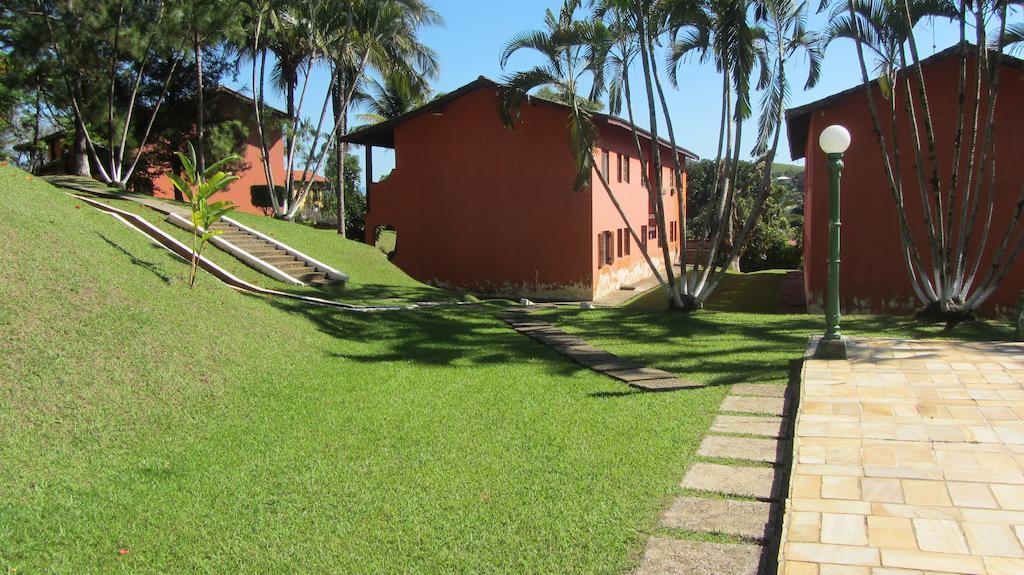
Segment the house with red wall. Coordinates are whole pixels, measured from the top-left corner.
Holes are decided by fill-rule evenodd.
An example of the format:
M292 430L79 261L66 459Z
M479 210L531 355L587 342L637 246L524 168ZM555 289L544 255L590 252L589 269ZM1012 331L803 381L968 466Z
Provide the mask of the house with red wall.
M238 150L241 160L231 168L233 172L239 178L218 194L217 199L233 202L239 211L256 214L264 214L268 210L253 199L266 195L266 177L262 166L260 137L253 109L253 100L244 95L224 87L217 87L215 96L206 102L208 110L214 110L217 117L240 120L245 127L247 133ZM134 191L169 199L182 199L167 174L175 164L171 156L148 165L145 176L134 178L130 184ZM71 150L65 145L66 133L59 131L41 138L46 146L46 162L40 173L51 174L65 174L71 171ZM269 158L275 169L274 173L275 185L282 185L285 179L283 138L280 129L275 127L287 116L283 111L267 106L267 114L277 121L268 123L267 141ZM307 175L305 179L325 183L325 178L317 174ZM304 172L300 169L292 172L293 181L302 181ZM160 148L177 149L179 142L164 142ZM191 115L182 121L187 124L192 121ZM162 108L161 114L171 113ZM158 146L150 146L154 151Z
M809 309L821 309L827 285L829 182L825 156L818 146L818 136L824 128L835 123L847 127L853 139L844 159L841 205L842 232L840 301L845 312L890 313L910 313L924 307L915 296L904 264L896 208L885 173L864 87L859 86L787 112L788 137L793 159L805 158L804 255L805 291ZM1024 61L1004 55L996 107L996 180L992 220L993 235L1002 235L1015 208L1024 182L1024 140L1021 136L1024 120ZM940 175L945 187L950 181L956 122L959 73L959 44L921 61L935 129ZM915 80L901 71L895 97L898 133L903 158L900 175L903 181L906 209L913 236L927 259L927 238L911 145L912 130L905 106L907 97L901 83ZM1024 283L1024 261L1017 261L994 295L981 307L984 314L1003 314L1013 310ZM876 81L871 91L882 116L882 130L891 141L890 102L883 99ZM976 47L971 46L967 69L967 109L972 111ZM990 262L999 240L991 239L983 246L983 262ZM980 247L981 233L974 233L969 257L975 257ZM987 213L987 194L976 223L980 228ZM969 130L965 129L962 166L966 166ZM959 201L954 207L956 215L960 213ZM984 119L986 107L983 102L981 115Z
M665 168L662 198L665 204L670 238L659 238L647 190L642 185L640 161L630 128L624 121L602 114L592 115L599 132L595 156L596 170L602 170L633 227L643 238L639 245L632 238L596 174L585 191L573 191L576 167L570 152L566 106L534 97L523 103L515 129L504 127L499 114L498 84L483 77L399 118L355 131L345 138L348 142L365 146L367 170L366 240L372 244L379 229L395 229L398 239L392 262L420 281L479 293L551 299L593 300L653 276L642 254L646 251L659 266L664 266L660 241L667 241L673 255L679 251L679 198L685 200L685 184L677 191L669 168ZM375 146L395 150L395 168L382 182L372 182L372 150ZM638 132L645 157L650 158L651 136L645 131ZM672 155L672 148L662 140L661 152L666 159ZM678 147L681 162L697 156Z
M260 201L254 202L254 194L266 194L266 178L261 158L262 153L259 132L255 117L252 99L232 90L221 87L217 89L217 98L208 105L216 108L220 117L242 120L248 133L237 152L242 159L233 167L233 174L239 178L217 195L218 201L230 201L236 205L238 211L256 214L266 214L266 208L260 206ZM284 167L284 147L281 130L273 127L286 117L285 112L267 106L267 116L279 122L267 122L270 131L266 134L268 149L268 155L274 168L275 185L282 185L285 180ZM151 188L149 192L159 198L181 199L166 173L171 168L169 164L154 166L151 172ZM302 176L301 171L292 177L298 180Z

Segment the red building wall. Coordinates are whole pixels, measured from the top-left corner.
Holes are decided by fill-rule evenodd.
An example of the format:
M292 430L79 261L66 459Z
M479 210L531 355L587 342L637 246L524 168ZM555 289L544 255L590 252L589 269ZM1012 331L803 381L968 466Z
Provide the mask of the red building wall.
M806 175L804 261L807 296L811 307L819 307L824 300L827 280L828 234L828 175L825 156L818 146L818 134L830 124L847 126L853 139L844 159L841 208L843 226L841 292L843 309L848 312L910 313L923 307L914 294L904 266L895 204L890 193L864 92L859 91L811 113L806 148ZM996 138L997 160L996 193L992 224L993 236L1004 231L1024 181L1024 141L1019 133L1024 124L1024 76L1019 68L1003 66L999 89ZM948 186L953 154L959 62L955 55L929 63L923 70L935 125L940 174L945 190ZM904 113L905 91L899 88L897 99L905 202L912 229L926 263L930 261L916 173L910 144L912 136L908 116ZM1024 283L1024 261L1017 261L995 294L981 307L984 313L1004 313L1014 308ZM999 239L990 239L984 250L983 264L990 261ZM874 94L881 114L886 117L889 105L875 89ZM976 254L981 234L975 232L971 254ZM968 86L973 85L973 62L969 62ZM969 133L965 131L964 159L961 165L965 165ZM883 117L883 131L888 133L889 122ZM968 89L968 111L973 101ZM979 211L979 225L986 212ZM959 215L959 202L954 213Z
M499 120L496 94L489 90L477 90L451 102L439 114L425 113L395 127L396 167L385 181L370 185L370 209L366 218L367 241L372 242L378 225L393 225L398 234L394 263L419 280L481 292L513 294L528 292L550 297L578 297L591 292L591 196L587 191L573 192L574 170L565 129L565 113L546 105L524 105L521 124L514 130L506 129Z
M484 293L556 298L591 299L596 295L599 278L643 261L640 250L632 244L631 256L619 258L609 267L598 262L598 233L625 227L595 175L593 190L572 191L575 169L569 149L565 111L546 104L524 104L520 124L511 131L500 122L496 93L490 89L477 89L449 103L438 113L425 113L395 127L396 168L385 181L371 185L366 227L367 241L372 242L378 225L394 226L398 234L394 263L418 280ZM631 147L631 184L616 182L616 155L611 153L612 184L637 227L647 222L647 195L641 187L636 149ZM597 153L599 167L602 147L615 152L627 149L628 133L617 127L603 127Z

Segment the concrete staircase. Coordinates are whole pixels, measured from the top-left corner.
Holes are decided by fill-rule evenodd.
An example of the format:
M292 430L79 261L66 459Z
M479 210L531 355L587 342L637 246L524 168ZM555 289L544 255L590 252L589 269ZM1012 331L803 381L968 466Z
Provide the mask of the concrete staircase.
M226 222L222 221L211 226L215 230L223 233L217 237L223 239L253 256L304 283L315 286L322 286L342 283L337 280L328 278L327 272L312 264L306 262L278 246L248 231Z

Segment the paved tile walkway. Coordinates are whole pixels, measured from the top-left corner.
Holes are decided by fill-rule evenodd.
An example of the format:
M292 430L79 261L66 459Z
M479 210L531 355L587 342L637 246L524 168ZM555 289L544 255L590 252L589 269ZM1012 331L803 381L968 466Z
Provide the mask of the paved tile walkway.
M1024 574L1024 344L1008 344L858 339L850 341L848 361L806 361L794 439L794 455L779 564L782 575L862 574L873 575L938 573Z

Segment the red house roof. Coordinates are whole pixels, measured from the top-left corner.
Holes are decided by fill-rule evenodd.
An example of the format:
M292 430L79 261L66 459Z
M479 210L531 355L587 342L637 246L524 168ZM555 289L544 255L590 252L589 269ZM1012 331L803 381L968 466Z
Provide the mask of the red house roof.
M412 119L427 113L441 113L446 105L468 94L484 88L495 90L501 87L499 83L480 75L478 79L403 115L391 120L358 129L343 137L343 141L356 144L390 148L394 148L394 131L396 127ZM611 115L594 112L592 116L594 123L599 127L603 125L612 126L618 129L631 130L628 121ZM535 104L542 104L569 111L570 107L564 104L530 96L528 102ZM678 145L676 149L688 159L700 159L696 154ZM637 132L644 140L651 141L651 133L638 127ZM662 137L658 139L664 147L671 148L670 142Z

